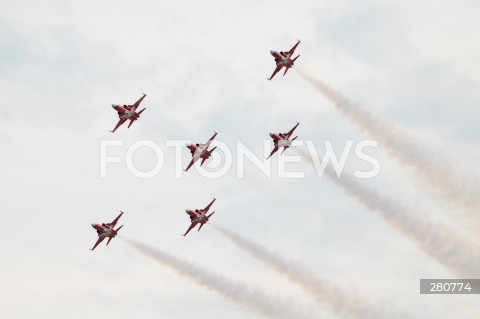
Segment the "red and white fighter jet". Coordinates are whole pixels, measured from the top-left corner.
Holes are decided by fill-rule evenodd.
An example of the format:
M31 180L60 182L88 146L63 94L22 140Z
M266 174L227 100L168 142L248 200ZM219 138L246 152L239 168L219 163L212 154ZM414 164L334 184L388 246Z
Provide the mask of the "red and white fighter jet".
M194 165L194 164L197 160L201 158L202 159L200 167L204 164L205 160L209 158L214 150L217 148L215 147L210 150L208 150L208 148L213 140L216 136L219 133L215 132L214 133L214 134L206 143L202 144L197 143L195 144L188 144L186 145L187 147L190 151L192 156L192 160L184 171L188 171L189 168Z
M123 225L119 227L119 228L115 230L114 228L120 218L123 214L123 212L121 212L121 214L116 217L111 223L93 224L91 225L97 232L99 238L98 239L94 246L91 250L93 251L104 239L108 237L109 238L106 245L108 246L112 238L113 238L117 235L119 230L123 227Z
M136 112L136 110L146 95L147 94L143 93L143 96L136 102L132 105L118 105L112 104L112 108L114 108L117 112L119 117L119 121L115 127L111 132L114 133L118 127L120 127L125 121L130 120L128 127L129 128L133 123L136 120L140 117L140 114L147 108L145 108L138 112Z
M298 127L299 123L297 122L295 126L287 133L270 133L270 135L273 140L274 144L274 148L271 153L267 158L268 159L276 152L282 147L284 148L281 154L283 154L287 148L291 147L291 142L292 142L299 137L297 136L290 140L290 138L296 128Z
M196 210L187 209L186 212L190 217L191 221L191 225L190 226L187 230L185 234L182 235L185 236L189 233L189 231L192 229L198 224L200 223L200 226L198 230L199 232L203 225L209 221L209 219L215 212L210 213L212 214L207 215L208 211L216 199L214 197L212 201L203 209L194 209Z
M271 55L275 58L276 65L276 69L274 71L272 75L268 80L270 80L284 67L286 68L284 74L282 75L285 75L289 69L293 66L295 61L300 55L299 55L293 59L291 58L295 50L299 44L301 40L297 40L298 42L294 45L290 51L286 52L283 51L279 52L272 50L270 51Z

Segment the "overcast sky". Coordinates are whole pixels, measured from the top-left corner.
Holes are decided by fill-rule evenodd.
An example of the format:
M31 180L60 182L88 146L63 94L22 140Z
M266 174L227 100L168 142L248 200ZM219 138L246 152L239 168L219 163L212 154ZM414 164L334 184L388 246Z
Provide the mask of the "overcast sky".
M5 318L150 318L262 318L258 315L190 281L135 251L119 238L90 252L97 238L92 222L110 222L123 210L121 234L175 254L224 275L317 308L319 318L340 318L283 278L242 251L206 224L200 233L193 231L185 238L179 235L189 226L186 208L202 208L216 196L212 221L237 232L308 268L318 275L389 300L417 318L478 318L478 296L461 295L419 295L419 278L457 278L451 272L326 178L319 178L307 161L286 164L287 170L304 172L304 179L282 179L277 174L278 153L272 159L271 178L247 163L244 178L237 178L236 141L240 141L261 158L269 132L287 131L298 121L298 139L314 141L320 154L325 153L324 141L330 141L339 155L348 139L356 144L371 137L357 128L293 70L267 81L276 66L269 50L289 50L299 38L297 67L322 79L367 110L415 136L426 146L442 150L458 160L460 166L477 171L479 160L480 53L480 4L474 1L110 1L0 1L0 6L0 138L1 142L0 170L2 210L0 293L0 317ZM436 205L404 169L379 146L368 151L382 164L379 176L362 182L467 234L468 222ZM217 139L232 148L233 166L222 178L206 178L193 168L180 178L175 178L175 149L167 146L167 140L205 141L217 130ZM154 141L162 150L166 160L159 174L147 180L133 176L124 164L128 147L141 140ZM125 125L110 134L118 119L110 104L133 104L144 91L147 95L141 106L148 108L129 130ZM100 178L100 142L113 139L123 141L124 146L108 149L109 155L120 155L122 164L108 164L106 178ZM134 163L140 170L150 171L157 158L151 149L142 148L135 153ZM369 167L352 153L347 160L346 173ZM300 154L291 148L284 154L294 160ZM188 164L189 151L183 147L183 168Z

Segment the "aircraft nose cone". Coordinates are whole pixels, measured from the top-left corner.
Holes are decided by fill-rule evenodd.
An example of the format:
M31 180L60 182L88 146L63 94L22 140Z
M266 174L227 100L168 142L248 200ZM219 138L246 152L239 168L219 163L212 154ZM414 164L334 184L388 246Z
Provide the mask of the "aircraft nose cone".
M271 55L273 55L275 51L273 50L270 51Z
M271 138L272 136L272 139L274 134L272 133L268 134L270 135Z
M115 104L110 105L113 107L111 108L115 108Z
M93 223L90 225L94 228L95 228L95 224Z

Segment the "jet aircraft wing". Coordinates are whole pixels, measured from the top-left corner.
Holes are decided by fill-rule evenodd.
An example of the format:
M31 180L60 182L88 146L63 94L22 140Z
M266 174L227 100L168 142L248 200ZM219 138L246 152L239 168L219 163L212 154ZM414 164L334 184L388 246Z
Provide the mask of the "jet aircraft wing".
M205 149L209 149L208 148L218 133L216 132L214 132L214 135L204 144L205 148Z
M117 124L113 130L110 131L113 133L128 119L124 118L120 118L119 122Z
M283 66L281 65L277 65L273 73L270 78L267 79L270 80L281 70Z
M111 227L115 227L115 226L120 218L123 214L122 210L121 213L109 224Z
M204 209L204 213L206 214L214 202L215 202L216 198L213 198L212 202L209 203Z
M194 223L193 221L183 236L186 236L198 223L196 220Z
M297 127L298 127L299 123L298 121L295 126L286 134L287 138L289 139Z
M138 101L133 104L135 105L132 105L134 111L135 110L139 107L139 106L141 102L142 102L146 95L144 92L143 95Z
M105 238L106 237L99 237L97 241L92 249L89 249L93 251Z
M299 44L300 42L300 40L296 40L299 41L288 51L287 55L290 57L292 56L295 50Z

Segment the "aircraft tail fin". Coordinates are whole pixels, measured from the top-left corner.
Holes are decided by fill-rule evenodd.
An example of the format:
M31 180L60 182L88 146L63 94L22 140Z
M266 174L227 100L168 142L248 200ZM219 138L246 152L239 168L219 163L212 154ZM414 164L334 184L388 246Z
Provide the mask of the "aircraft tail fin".
M208 217L206 218L210 218L215 212L215 211L210 214L206 216Z
M297 139L299 137L297 136L295 137L290 141L293 141Z
M145 110L147 109L145 108L143 109L137 113L139 115Z
M283 75L284 77L285 75L289 69L291 67L286 67L285 71Z
M294 61L301 55L299 55L293 59L292 62L296 62Z
M133 123L133 122L136 120L132 119L129 124L128 127L129 129L130 127Z
M203 226L205 224L203 223L202 223L199 228L198 231L199 232Z
M124 225L120 226L120 227L116 229L117 234L118 232L123 226Z
M109 237L108 242L107 240L106 246L108 246L108 245L112 239L114 237Z

